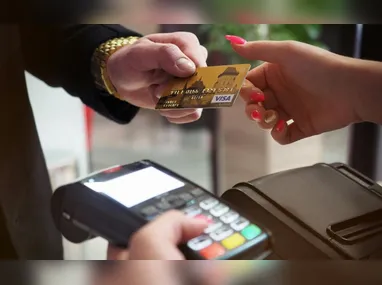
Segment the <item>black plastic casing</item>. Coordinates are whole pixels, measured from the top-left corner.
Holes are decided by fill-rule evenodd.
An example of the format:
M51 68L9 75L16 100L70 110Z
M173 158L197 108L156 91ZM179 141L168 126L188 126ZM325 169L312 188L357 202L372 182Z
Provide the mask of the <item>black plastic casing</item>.
M105 195L92 190L79 181L77 182L59 187L54 193L51 200L51 209L55 224L58 229L67 240L74 243L81 243L96 237L102 237L112 244L119 247L124 248L128 247L128 242L132 235L149 221L138 213L130 208L126 207L115 200ZM270 232L256 222L256 219L248 219L254 224L258 225L263 231L261 240L250 242L239 250L235 250L219 259L232 259L236 260L245 259L264 259L271 253L272 243ZM193 188L198 188L204 191L206 195L211 196L230 207L244 217L240 208L215 196L211 193L196 184L168 169L161 165L149 160L143 160L132 164L142 163L148 166L152 166L173 177L187 184ZM178 246L187 259L199 260L204 258L184 245Z
M321 164L289 170L258 178L251 181L237 184L223 194L222 198L234 205L240 205L241 211L251 219L255 218L271 232L274 240L272 254L267 259L286 260L297 260L344 259L351 260L382 259L382 187L367 177L346 165L340 163L330 164Z

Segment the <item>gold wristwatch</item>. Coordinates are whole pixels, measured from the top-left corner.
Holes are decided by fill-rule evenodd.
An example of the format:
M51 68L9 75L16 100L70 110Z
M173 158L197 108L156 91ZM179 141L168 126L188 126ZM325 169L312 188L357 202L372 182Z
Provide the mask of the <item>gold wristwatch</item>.
M121 99L120 96L110 80L107 71L107 61L111 55L121 48L125 46L130 45L137 41L140 37L124 37L118 38L111 39L101 44L95 51L92 57L92 64L91 69L97 88L108 93L116 98Z

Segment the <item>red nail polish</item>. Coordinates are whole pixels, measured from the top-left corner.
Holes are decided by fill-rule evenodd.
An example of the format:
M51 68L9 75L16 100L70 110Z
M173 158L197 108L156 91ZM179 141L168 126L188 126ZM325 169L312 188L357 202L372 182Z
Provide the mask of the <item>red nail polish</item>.
M261 119L261 115L259 111L258 110L254 110L251 114L251 118L256 121L260 121Z
M241 45L246 43L247 41L244 39L240 37L232 35L226 35L225 38L229 41L234 44L238 44Z
M276 125L275 130L278 132L280 132L284 130L285 125L285 121L283 120L279 120Z
M251 101L258 102L263 102L265 99L265 97L263 93L257 92L255 92L251 94L250 99Z

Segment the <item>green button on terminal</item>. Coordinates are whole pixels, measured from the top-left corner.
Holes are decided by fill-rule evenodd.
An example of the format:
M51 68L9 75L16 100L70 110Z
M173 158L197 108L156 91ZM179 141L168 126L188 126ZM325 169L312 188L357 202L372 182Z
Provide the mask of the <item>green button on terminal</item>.
M241 233L247 240L251 240L260 235L262 231L260 228L252 224L252 225L247 226L246 228L241 231Z

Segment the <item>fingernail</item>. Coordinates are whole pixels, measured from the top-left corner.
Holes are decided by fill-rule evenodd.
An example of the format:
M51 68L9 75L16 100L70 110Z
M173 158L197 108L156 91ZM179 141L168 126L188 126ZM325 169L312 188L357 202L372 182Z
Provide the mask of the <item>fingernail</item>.
M181 58L176 61L176 64L179 69L188 71L191 70L193 71L196 68L194 63L188 59L186 58Z
M225 38L229 41L234 44L238 44L241 45L246 43L247 41L244 39L240 37L232 35L226 35Z
M261 115L259 111L258 110L254 110L251 114L251 118L256 121L260 121L261 119Z
M255 92L251 94L250 99L251 101L258 102L263 102L265 99L265 97L263 93L257 92Z
M275 112L271 111L267 112L266 111L264 118L264 122L268 124L269 124L276 120L276 116L277 117Z
M285 121L283 120L279 120L277 124L276 125L275 130L278 132L280 132L284 130L285 125Z

